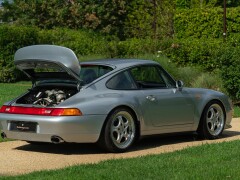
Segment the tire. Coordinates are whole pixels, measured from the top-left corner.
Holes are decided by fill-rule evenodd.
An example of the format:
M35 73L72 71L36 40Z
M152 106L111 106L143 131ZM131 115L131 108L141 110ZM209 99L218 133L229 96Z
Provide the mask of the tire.
M107 117L106 123L101 134L101 136L98 143L101 147L110 152L124 152L129 149L131 145L135 142L137 133L136 121L132 112L125 108L119 108L115 110Z
M203 114L202 114L198 129L197 131L201 139L214 139L219 138L219 137L222 133L224 129L226 118L224 109L222 105L217 101L212 101L208 103L204 109Z

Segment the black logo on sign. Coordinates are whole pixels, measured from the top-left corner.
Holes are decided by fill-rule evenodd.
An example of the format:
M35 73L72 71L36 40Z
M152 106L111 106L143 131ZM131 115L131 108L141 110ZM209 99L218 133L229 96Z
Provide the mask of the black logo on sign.
M22 123L20 126L18 124L17 129L19 130L23 130L21 131L25 130L29 130L31 128L24 126L26 125Z

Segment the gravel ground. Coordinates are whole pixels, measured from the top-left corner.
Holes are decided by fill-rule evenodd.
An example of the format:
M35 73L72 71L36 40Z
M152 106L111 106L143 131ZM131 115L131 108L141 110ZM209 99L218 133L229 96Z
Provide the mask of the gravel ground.
M52 145L51 144L45 145L31 145L26 142L22 141L12 141L0 143L0 175L16 175L28 173L35 171L43 170L48 169L56 169L78 164L95 163L103 160L121 158L127 158L147 155L150 154L157 154L175 151L192 146L196 146L207 143L212 143L235 140L236 139L240 139L240 118L235 118L232 122L232 128L224 131L222 139L212 140L207 140L201 141L196 139L194 135L184 134L177 134L169 136L153 136L143 139L136 144L129 152L125 153L116 154L110 153L107 154L101 150L94 144L74 144Z

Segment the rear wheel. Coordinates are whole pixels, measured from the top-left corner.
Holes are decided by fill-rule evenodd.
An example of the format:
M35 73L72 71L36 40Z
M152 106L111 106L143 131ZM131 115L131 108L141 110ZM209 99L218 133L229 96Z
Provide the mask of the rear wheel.
M127 150L134 142L136 138L136 124L133 113L132 112L125 108L120 108L113 111L108 118L102 134L99 141L99 145L108 151L113 152L123 152Z
M222 133L224 129L225 121L225 114L224 109L221 104L217 101L210 101L206 106L203 112L198 129L198 133L202 139L215 139L219 137Z

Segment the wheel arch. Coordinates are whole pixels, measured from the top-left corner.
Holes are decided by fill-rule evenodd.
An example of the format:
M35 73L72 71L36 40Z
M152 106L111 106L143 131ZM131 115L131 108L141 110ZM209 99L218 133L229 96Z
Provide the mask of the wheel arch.
M136 140L138 140L139 139L141 135L140 131L141 129L140 120L138 116L137 115L136 111L131 107L127 105L119 105L110 110L103 124L99 138L100 137L101 137L103 133L104 128L106 125L107 121L109 117L116 109L123 108L127 109L133 114L135 122L136 122L137 135Z
M199 125L201 124L203 117L205 109L206 108L208 104L215 102L218 102L221 106L223 110L224 114L225 122L226 120L226 110L224 105L222 101L218 99L214 98L216 99L212 99L208 101L207 100L207 104L206 102L201 111L200 121L199 119L197 129L199 129Z

